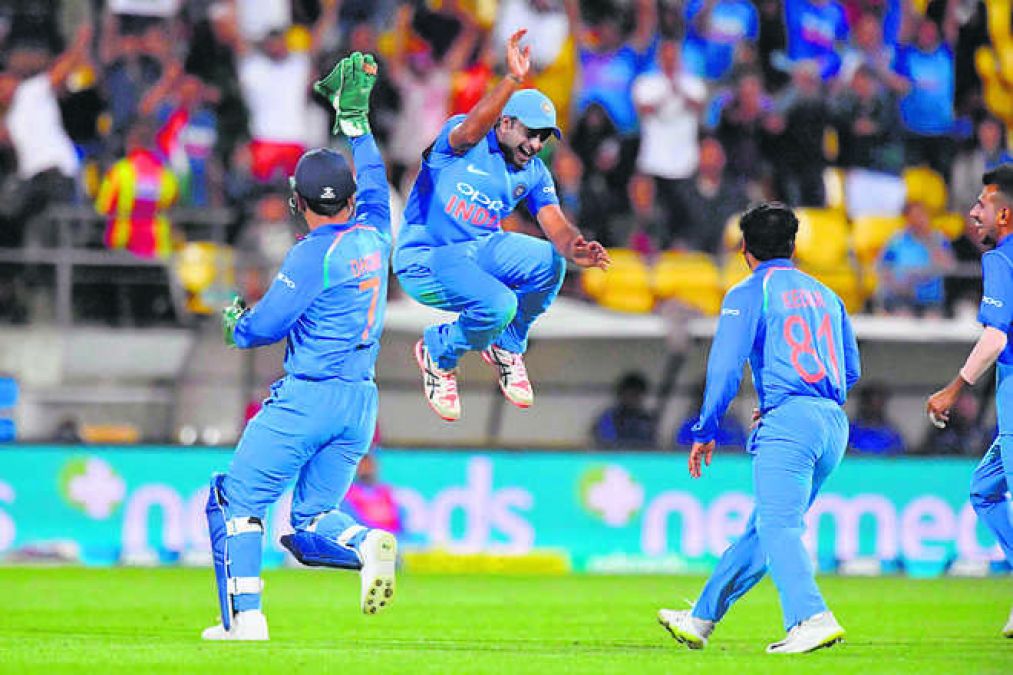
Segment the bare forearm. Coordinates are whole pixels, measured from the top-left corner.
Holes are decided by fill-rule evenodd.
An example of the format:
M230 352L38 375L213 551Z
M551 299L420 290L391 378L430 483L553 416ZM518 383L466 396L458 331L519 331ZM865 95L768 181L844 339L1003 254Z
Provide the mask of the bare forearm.
M454 150L465 150L477 144L492 128L502 113L503 109L511 95L519 88L521 81L512 75L507 75L495 87L482 98L468 114L465 120L450 133L449 141Z
M1008 337L1001 331L992 327L986 327L959 372L957 379L972 385L977 382L979 378L992 367L1006 346Z

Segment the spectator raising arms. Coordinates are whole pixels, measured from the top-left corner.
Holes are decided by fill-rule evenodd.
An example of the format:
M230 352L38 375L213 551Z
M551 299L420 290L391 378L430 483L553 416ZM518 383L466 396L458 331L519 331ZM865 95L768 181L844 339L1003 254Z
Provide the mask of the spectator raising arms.
M47 204L73 201L77 193L76 181L79 168L77 155L63 124L56 96L75 68L87 59L92 33L90 25L79 28L72 46L56 59L49 68L39 74L0 72L0 109L7 111L2 120L17 160L17 174L8 178L3 188L0 213L10 224L0 229L0 245L21 245L23 237L26 220L42 211Z
M759 19L757 9L750 0L689 0L685 6L686 33L683 56L687 70L697 76L710 81L720 81L729 74L735 61L736 52L756 41L759 33Z
M286 178L294 173L296 163L305 150L309 96L313 59L322 42L323 33L336 22L337 4L335 0L325 0L322 13L314 26L310 52L299 52L289 50L283 26L273 26L253 49L240 30L234 13L230 18L231 26L223 33L238 55L238 72L243 96L249 111L251 142L251 173L256 180L262 182Z

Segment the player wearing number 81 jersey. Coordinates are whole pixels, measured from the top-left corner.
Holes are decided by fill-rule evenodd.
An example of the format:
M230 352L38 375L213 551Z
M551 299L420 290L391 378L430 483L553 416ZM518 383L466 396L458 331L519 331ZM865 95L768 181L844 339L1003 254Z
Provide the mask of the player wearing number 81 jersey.
M734 602L756 584L769 569L779 593L787 638L768 647L769 653L798 653L834 644L844 633L827 607L815 583L812 563L802 544L803 518L825 479L838 465L846 448L849 427L842 408L849 390L861 376L858 347L843 303L829 288L796 268L791 261L798 222L792 210L778 204L762 204L745 213L740 222L745 257L753 274L726 294L709 356L705 396L689 460L691 476L699 479L704 462L709 465L720 420L739 388L743 367L748 358L760 404L748 446L752 457L756 505L742 537L726 550L692 610L659 612L659 620L680 642L701 649L715 626Z

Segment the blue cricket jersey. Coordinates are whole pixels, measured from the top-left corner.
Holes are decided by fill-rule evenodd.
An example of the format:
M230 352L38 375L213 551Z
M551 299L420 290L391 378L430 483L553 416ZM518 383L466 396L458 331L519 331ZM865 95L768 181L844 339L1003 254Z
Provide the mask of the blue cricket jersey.
M455 152L449 141L450 132L466 118L459 114L448 120L431 146L424 152L421 167L406 204L404 225L399 233L394 270L400 271L397 255L407 248L434 247L476 240L501 230L501 220L510 214L521 199L525 199L533 216L544 206L558 203L554 182L541 158L533 157L524 168L516 168L507 161L492 130L472 148L462 153Z
M894 69L897 73L911 81L911 89L899 104L902 120L908 129L920 134L935 135L950 133L955 122L953 107L955 95L955 64L953 52L947 44L941 43L933 52L925 53L913 45L904 45L898 48Z
M755 6L748 0L718 0L711 10L706 33L700 33L694 23L697 16L705 7L706 0L689 0L685 6L686 35L683 44L683 60L687 69L700 77L712 80L718 80L724 77L732 67L736 48L742 41L755 41L758 36L759 24L758 13Z
M996 328L1007 335L1007 345L998 358L996 400L999 434L1013 434L1013 235L1006 235L995 249L984 254L982 258L983 280L983 294L979 310L978 319L983 326Z
M787 54L790 60L795 61L814 59L819 62L822 76L824 81L836 75L840 67L841 61L836 49L836 43L846 41L850 32L845 11L836 0L817 5L807 0L785 0L784 13L787 36Z
M844 305L835 293L820 282L797 269L789 259L773 259L759 264L750 276L726 294L708 360L705 397L699 420L693 428L694 441L707 442L715 439L724 413L738 391L745 361L749 361L761 413L765 413L793 397L814 397L830 399L843 406L848 391L860 378L860 361L857 343Z
M272 343L288 336L284 367L289 376L310 380L338 379L353 382L372 379L384 320L391 241L389 193L384 165L372 135L365 135L351 140L357 184L355 217L344 223L324 225L312 231L291 249L272 284L260 302L240 318L234 331L237 347L250 348Z

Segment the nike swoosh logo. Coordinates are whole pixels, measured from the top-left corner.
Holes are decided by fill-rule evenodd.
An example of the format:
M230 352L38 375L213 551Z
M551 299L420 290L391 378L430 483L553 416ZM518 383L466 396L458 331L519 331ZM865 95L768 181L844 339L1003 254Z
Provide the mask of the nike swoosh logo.
M467 164L466 170L470 173L478 175L486 176L491 175L487 172L479 169L472 164Z

